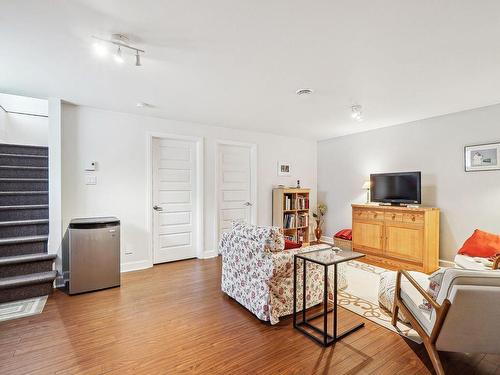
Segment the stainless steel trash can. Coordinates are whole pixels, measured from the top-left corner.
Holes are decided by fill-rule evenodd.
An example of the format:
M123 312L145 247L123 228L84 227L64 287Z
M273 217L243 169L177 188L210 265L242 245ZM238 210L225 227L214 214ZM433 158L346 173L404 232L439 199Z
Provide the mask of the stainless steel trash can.
M73 294L86 292L118 286L120 285L120 222L118 218L114 217L102 217L100 218L84 218L72 220L69 225L68 252L68 260L66 263L68 267L68 275L69 284L68 288L69 294Z

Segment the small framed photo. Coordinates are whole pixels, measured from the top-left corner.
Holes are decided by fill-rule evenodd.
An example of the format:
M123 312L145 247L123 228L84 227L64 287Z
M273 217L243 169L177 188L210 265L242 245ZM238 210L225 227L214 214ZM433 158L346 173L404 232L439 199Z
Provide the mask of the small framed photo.
M465 172L479 171L496 170L500 170L500 142L496 143L485 144L465 146L464 150L465 164Z
M278 170L277 168L278 176L284 177L291 176L291 169L290 164L291 163L279 161L281 162L278 162Z

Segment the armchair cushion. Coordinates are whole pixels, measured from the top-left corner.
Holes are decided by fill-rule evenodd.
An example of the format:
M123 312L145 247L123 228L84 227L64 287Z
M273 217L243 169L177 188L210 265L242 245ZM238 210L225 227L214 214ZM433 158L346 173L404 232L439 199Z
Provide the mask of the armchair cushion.
M500 235L497 235L476 229L471 237L467 239L458 253L462 255L466 255L474 257L479 257L488 258L493 257L500 253Z
M255 242L263 245L264 251L277 252L283 250L285 244L282 230L278 227L264 226L259 226L248 224L244 222L233 222L232 230L232 234L240 238L255 241Z

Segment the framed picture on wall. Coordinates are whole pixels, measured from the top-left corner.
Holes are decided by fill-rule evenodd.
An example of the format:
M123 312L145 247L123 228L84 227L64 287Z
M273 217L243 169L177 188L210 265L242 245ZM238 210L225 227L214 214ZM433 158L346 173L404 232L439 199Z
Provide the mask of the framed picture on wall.
M279 161L278 164L278 168L277 170L278 176L284 176L282 177L291 176L291 168L290 163L286 162Z
M485 144L465 146L464 150L465 166L465 172L479 171L496 170L500 170L500 142L496 143Z

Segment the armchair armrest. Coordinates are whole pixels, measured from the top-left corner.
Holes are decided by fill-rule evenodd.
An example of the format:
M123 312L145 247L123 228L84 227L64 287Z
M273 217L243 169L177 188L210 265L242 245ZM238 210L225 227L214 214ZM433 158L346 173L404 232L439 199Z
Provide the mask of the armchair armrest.
M425 300L429 302L432 307L437 310L441 307L419 284L409 273L408 271L402 270L398 270L397 274L396 283L396 295L399 299L401 297L400 293L401 289L401 276L403 275L412 285L422 296Z

